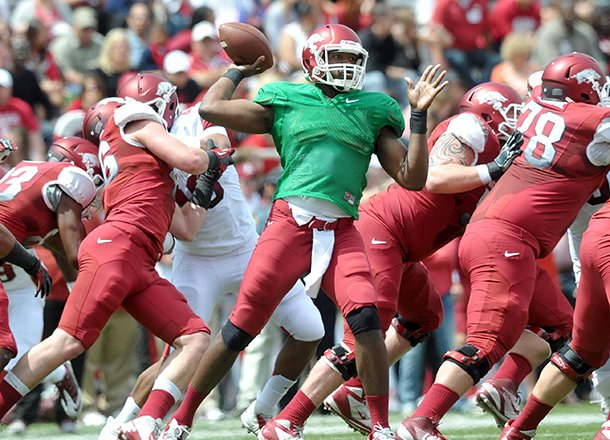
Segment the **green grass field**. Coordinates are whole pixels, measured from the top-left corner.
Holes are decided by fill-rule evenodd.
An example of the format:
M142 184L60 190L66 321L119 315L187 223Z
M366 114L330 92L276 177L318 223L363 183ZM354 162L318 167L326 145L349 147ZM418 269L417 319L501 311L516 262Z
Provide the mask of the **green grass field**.
M599 410L599 405L580 404L579 405L559 406L549 415L538 431L537 440L549 439L558 440L591 440L599 428L604 419ZM467 414L449 414L440 426L442 432L452 440L489 439L498 439L499 431L495 426L491 417L478 411ZM333 440L364 439L364 437L350 430L335 416L323 416L315 415L307 425L305 431L305 440ZM254 440L254 436L246 435L237 418L229 418L213 424L200 419L197 423L195 429L189 439L198 440L230 439L235 440ZM70 435L61 433L56 425L46 424L39 424L31 426L26 436L16 437L25 440L57 440L61 439L76 440L96 440L99 428L81 427L79 434ZM393 414L392 419L393 426L397 426L401 419L400 414ZM13 438L4 430L0 434L0 438Z

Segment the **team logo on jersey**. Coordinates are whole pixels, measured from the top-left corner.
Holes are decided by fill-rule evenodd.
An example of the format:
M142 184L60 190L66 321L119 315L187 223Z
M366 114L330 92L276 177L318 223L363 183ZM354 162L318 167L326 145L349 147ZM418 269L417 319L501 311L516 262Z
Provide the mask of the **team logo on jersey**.
M489 104L493 105L497 103L503 103L509 100L499 92L495 91L489 91L482 94L477 95L475 99L477 100L479 104Z
M593 84L597 82L601 77L595 70L589 68L579 72L570 77L577 80L578 84L587 83Z

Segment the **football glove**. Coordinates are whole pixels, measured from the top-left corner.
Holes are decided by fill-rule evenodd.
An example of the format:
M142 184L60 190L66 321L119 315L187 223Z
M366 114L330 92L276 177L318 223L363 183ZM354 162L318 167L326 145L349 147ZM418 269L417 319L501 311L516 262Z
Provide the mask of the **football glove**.
M33 281L36 286L36 297L40 294L40 298L45 298L50 292L52 288L52 279L43 263L37 259L37 263L31 268L26 271L31 277Z
M192 195L191 202L207 210L210 207L214 190L214 186L222 174L209 171L200 174L196 182L195 188Z
M523 134L516 129L502 147L497 157L492 161L486 164L491 178L494 181L498 180L510 166L515 158L522 154L521 147L524 141Z
M13 152L18 150L18 147L11 140L4 138L0 138L0 163L4 162L10 155Z
M209 159L208 169L207 169L206 173L210 173L213 175L217 175L216 180L218 180L227 167L234 164L235 162L231 155L236 151L232 148L225 149L213 148L208 151L207 152ZM210 145L214 145L211 139L208 143L208 148Z

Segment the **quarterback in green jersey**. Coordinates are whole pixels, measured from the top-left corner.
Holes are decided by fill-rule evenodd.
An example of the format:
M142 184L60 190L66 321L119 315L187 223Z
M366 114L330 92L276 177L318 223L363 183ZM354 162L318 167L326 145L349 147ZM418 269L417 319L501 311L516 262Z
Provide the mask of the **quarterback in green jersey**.
M283 169L270 215L244 276L235 308L220 334L205 353L182 404L168 426L189 428L198 405L227 372L238 355L261 330L282 298L299 277L305 274L306 291L313 296L322 288L340 309L355 337L354 347L338 346L324 354L335 373L347 378L356 374L346 361L354 358L367 395L373 429L369 439L394 439L388 423L388 363L376 305L376 292L361 237L353 225L366 181L365 176L372 154L376 153L385 171L405 189L421 190L427 179L426 111L436 96L447 84L439 66L428 66L416 86L408 80L411 109L411 131L408 151L398 139L404 131L404 121L397 102L385 94L361 91L368 55L354 31L344 25L332 24L317 28L308 38L303 49L302 62L307 84L277 82L264 85L254 100L230 99L242 78L261 73L262 56L253 65L233 66L207 91L198 111L205 120L237 131L249 133L270 133L273 137ZM315 393L315 383L306 384L287 408L258 431L258 439L279 440L302 439L302 425L316 407L308 393Z

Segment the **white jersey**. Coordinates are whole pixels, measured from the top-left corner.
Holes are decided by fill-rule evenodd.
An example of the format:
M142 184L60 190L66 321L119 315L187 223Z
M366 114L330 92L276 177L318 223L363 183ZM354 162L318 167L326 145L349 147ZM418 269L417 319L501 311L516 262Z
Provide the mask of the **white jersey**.
M11 297L11 293L27 287L31 287L33 296L35 292L35 286L31 278L21 267L5 262L0 267L0 280L10 299Z
M254 221L240 188L239 177L235 167L230 166L218 180L222 191L217 191L202 227L198 231L193 241L189 242L177 240L176 249L203 256L218 256L231 254L238 250L248 247L254 247L258 238ZM198 139L213 134L228 135L225 129L206 122L197 113L198 103L180 113L172 128L172 133L182 140L186 138L194 138ZM175 179L178 185L182 186L188 177L184 172L174 169ZM194 144L186 140L188 145Z
M606 177L606 179L601 187L593 193L591 197L580 210L577 216L571 225L568 230L568 240L571 258L572 259L576 285L578 285L580 279L581 269L579 254L582 237L589 224L590 219L597 211L603 207L605 203L610 197L610 172Z

